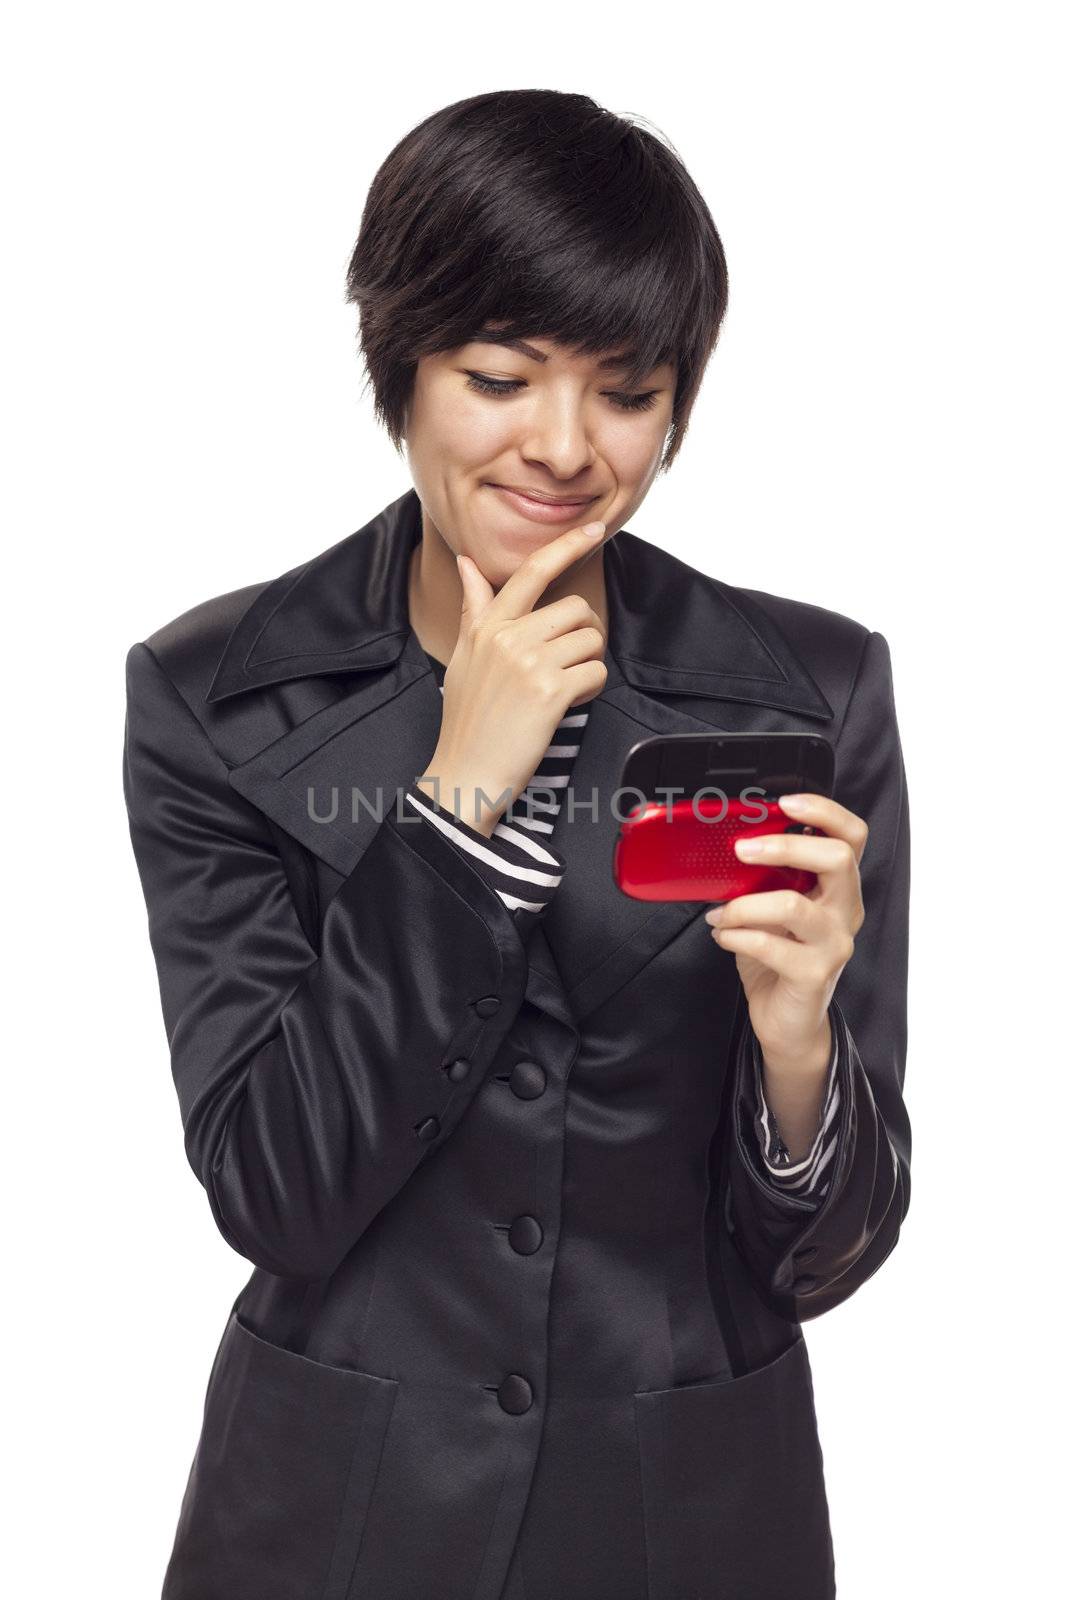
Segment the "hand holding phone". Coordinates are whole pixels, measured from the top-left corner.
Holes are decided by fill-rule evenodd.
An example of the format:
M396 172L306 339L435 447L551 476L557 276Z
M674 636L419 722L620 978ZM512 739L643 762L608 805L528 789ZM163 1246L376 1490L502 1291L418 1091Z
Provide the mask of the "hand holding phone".
M805 892L815 886L816 874L801 869L742 862L733 848L737 839L784 832L823 833L788 816L777 804L777 795L802 792L832 795L834 762L832 745L822 736L785 733L656 735L633 746L625 763L619 792L636 791L633 805L620 822L614 853L614 880L623 893L640 900L722 902L747 894L782 888Z

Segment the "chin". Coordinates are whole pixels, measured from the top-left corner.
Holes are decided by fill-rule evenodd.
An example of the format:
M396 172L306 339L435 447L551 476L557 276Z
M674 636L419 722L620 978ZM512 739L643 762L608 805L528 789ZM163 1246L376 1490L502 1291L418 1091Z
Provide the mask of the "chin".
M500 589L522 564L523 557L505 550L497 552L487 566L482 568L483 572L495 591Z

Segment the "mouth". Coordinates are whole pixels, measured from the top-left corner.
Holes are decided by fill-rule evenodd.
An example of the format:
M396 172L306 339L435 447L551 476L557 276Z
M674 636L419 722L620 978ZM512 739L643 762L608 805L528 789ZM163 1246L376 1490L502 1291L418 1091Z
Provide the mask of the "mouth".
M591 503L597 496L593 495L579 496L575 495L565 496L552 495L542 491L523 487L492 483L488 486L497 488L548 504L578 506Z
M555 498L536 491L521 489L489 482L488 486L501 495L511 507L532 520L540 522L564 522L575 519L597 501L598 496Z

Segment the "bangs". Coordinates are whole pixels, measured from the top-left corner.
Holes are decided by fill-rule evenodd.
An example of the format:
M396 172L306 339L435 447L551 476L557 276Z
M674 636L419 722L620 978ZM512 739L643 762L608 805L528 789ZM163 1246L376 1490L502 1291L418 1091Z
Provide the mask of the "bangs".
M437 326L418 341L417 355L428 355L466 343L490 326L503 337L549 337L583 355L620 355L628 382L702 344L709 315L706 274L693 269L693 257L700 259L699 241L686 236L686 221L625 157L638 152L620 152L611 183L597 193L595 203L576 207L572 196L543 183L507 203L486 204L486 216L451 247L445 272L435 281L434 313Z

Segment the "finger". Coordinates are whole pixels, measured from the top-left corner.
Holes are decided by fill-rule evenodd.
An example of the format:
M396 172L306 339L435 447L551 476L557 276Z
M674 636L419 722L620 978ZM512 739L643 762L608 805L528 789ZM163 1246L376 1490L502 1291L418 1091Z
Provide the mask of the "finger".
M501 587L495 597L494 614L502 620L512 620L531 612L546 588L580 557L598 546L606 530L603 521L586 525L599 531L591 538L584 530L586 524L570 530L547 544L532 551Z
M602 693L607 681L607 669L602 658L596 657L563 669L562 677L568 694L567 709L574 709L596 698Z
M805 990L821 991L838 976L848 958L843 947L805 944L763 929L735 928L721 930L712 928L712 936L720 946L734 954L751 957L786 980Z
M456 562L463 589L463 596L460 620L460 632L461 636L468 630L471 623L480 616L494 597L492 586L472 559L457 553Z
M556 668L563 669L590 660L603 658L606 642L604 632L599 628L589 625L550 638L545 642L544 653L546 661Z
M718 928L762 927L791 933L794 937L810 943L829 935L833 926L832 916L825 903L813 900L808 895L792 889L781 889L739 896L705 913L705 920Z
M862 818L829 797L809 792L779 796L778 802L784 812L796 820L819 827L829 836L843 838L851 845L858 862L861 858L869 833L868 825Z
M764 834L738 837L734 842L735 854L739 860L758 864L791 866L834 877L850 873L859 865L852 845L843 838L824 837L793 834Z

